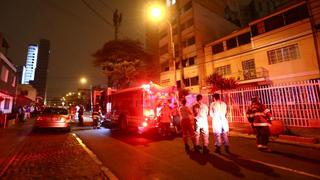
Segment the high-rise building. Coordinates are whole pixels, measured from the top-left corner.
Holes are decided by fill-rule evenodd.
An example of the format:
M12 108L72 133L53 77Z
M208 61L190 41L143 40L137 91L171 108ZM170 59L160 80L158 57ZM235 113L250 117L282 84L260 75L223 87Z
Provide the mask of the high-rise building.
M38 47L37 45L31 44L28 47L26 62L26 63L23 69L22 74L22 79L21 84L29 84L29 82L34 80L35 76L35 72L37 67Z
M50 50L50 41L45 39L40 39L38 46L38 50L37 65L35 72L35 76L33 81L30 81L30 84L37 90L38 96L43 98L45 101L46 96L47 82L47 76L49 60Z

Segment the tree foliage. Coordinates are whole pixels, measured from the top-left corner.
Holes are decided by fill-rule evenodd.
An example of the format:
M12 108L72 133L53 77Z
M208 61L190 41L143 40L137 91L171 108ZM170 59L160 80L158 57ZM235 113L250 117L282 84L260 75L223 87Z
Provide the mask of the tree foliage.
M148 69L150 69L150 62L148 62L148 55L143 49L142 45L139 41L135 41L128 39L124 40L112 40L104 44L102 48L93 54L94 58L95 58L93 62L94 65L102 68L104 74L108 77L111 82L110 84L115 87L120 88L128 87L133 83L142 79L148 76Z
M225 78L221 75L217 73L213 73L207 77L206 81L210 86L211 84L212 90L213 92L219 90L221 90L221 92L225 90L228 90L237 88L237 84L238 85L235 79L233 78Z

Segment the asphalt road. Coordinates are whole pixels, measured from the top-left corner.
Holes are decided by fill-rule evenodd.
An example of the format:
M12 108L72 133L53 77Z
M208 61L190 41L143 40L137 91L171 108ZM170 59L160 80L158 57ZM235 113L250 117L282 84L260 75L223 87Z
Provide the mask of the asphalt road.
M213 140L210 140L210 153L205 155L192 152L188 153L185 152L181 137L171 138L167 138L146 137L102 128L98 130L80 130L74 131L82 140L97 156L108 169L116 176L120 179L195 179L296 179L320 179L320 155L319 150L284 144L272 143L271 146L273 151L270 153L262 152L256 149L255 140L237 137L230 137L232 155L224 153L218 155L213 152L214 149Z

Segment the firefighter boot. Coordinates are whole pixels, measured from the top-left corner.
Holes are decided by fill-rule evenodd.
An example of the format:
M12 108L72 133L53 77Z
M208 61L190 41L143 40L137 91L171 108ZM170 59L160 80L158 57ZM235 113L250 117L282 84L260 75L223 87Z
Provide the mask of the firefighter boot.
M204 154L208 154L209 152L209 150L207 146L203 146L203 152Z
M220 146L216 146L216 148L214 152L220 154L221 154L221 150Z
M185 144L185 151L188 152L190 151L190 146L187 144Z
M229 154L230 154L229 146L225 146L225 152Z
M201 147L198 145L194 147L194 151L197 153L201 153L200 152Z

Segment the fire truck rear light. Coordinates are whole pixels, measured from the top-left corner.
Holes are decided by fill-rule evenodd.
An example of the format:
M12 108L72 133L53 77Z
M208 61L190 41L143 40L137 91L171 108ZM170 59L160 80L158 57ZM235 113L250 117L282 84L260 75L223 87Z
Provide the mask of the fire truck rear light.
M147 122L143 122L142 125L143 127L147 127L148 125L148 123Z

